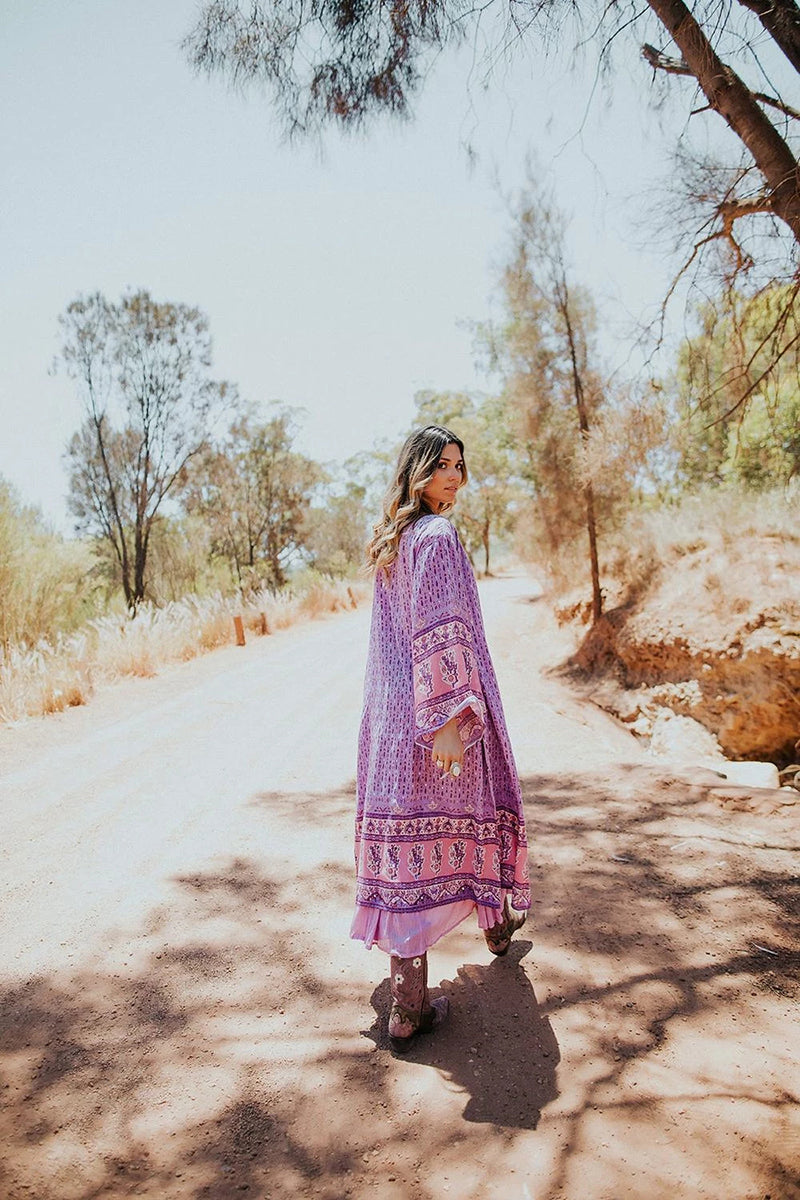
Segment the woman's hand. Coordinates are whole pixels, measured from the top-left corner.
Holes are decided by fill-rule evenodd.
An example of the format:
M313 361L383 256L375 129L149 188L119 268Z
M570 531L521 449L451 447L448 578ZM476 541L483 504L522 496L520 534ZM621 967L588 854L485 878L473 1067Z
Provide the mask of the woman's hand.
M463 762L464 749L459 732L456 718L453 718L438 730L434 736L432 747L432 758L434 765L446 773L450 772L452 764L457 763L459 767L459 775Z

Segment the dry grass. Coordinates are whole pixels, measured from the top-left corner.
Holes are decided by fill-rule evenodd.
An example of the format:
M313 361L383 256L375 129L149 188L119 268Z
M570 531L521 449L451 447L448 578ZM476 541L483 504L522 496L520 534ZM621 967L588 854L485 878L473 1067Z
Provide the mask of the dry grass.
M12 646L0 659L0 724L47 714L88 702L97 685L128 677L150 677L167 664L187 660L235 640L233 617L240 616L249 635L267 634L305 620L353 607L365 597L364 585L322 579L311 574L296 587L277 594L267 592L255 594L247 601L218 594L202 598L190 596L162 607L143 606L134 618L109 616L93 620L75 634L52 642L42 641L33 649Z
M621 528L606 541L606 569L621 599L634 599L644 591L658 572L686 555L705 550L714 552L720 562L735 564L741 549L752 537L775 538L776 544L800 540L800 485L764 493L747 492L732 488L709 489L684 497L680 502L649 509L633 510ZM720 588L722 581L709 575L707 587Z
M800 541L800 480L794 486L765 493L747 492L732 488L711 488L686 496L676 502L650 507L631 508L617 529L603 535L599 545L602 583L606 610L642 597L661 574L684 558L707 550L710 567L705 585L712 593L730 585L727 572L735 571L742 554L749 555L752 538L773 539L776 548ZM586 550L583 544L570 546L557 564L550 564L551 595L555 598L557 615L563 620L590 621L590 585Z

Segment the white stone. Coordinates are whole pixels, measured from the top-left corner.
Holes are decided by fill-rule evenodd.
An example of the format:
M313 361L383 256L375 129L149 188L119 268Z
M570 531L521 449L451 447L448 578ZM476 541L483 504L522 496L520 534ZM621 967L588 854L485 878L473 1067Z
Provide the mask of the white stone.
M697 721L692 718L677 714L668 709L661 707L653 723L649 752L655 756L682 763L720 762L719 771L726 771L727 767L718 742L714 735Z
M778 770L774 764L769 762L737 761L735 762L727 762L720 769L728 780L737 784L753 787L778 789L780 785Z

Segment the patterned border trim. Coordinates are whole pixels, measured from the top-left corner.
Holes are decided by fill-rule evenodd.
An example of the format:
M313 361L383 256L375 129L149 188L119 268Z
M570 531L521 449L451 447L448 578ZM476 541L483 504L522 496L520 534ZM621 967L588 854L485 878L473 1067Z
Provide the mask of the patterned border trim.
M399 816L391 814L364 817L356 823L356 839L361 840L395 841L416 840L445 837L466 837L480 842L499 841L501 829L509 830L521 842L522 820L518 813L498 807L496 818L482 820L474 816L456 816L446 813L421 814L414 817Z
M463 900L470 900L486 906L500 908L502 904L501 893L504 885L497 882L486 883L471 877L460 876L449 880L438 880L402 888L359 879L356 891L356 900L358 904L389 911L421 910Z
M472 877L464 877L446 882L433 881L404 890L373 881L359 880L356 889L356 903L374 909L393 912L401 911L406 912L421 911L464 900L472 901L483 906L500 909L503 903L503 892L511 892L513 907L519 910L529 909L531 901L529 885L516 883L512 876L504 874L500 881L482 882Z
M472 634L465 622L458 618L448 621L435 623L414 634L412 641L412 660L416 663L428 657L433 653L444 649L454 644L460 644L472 647Z

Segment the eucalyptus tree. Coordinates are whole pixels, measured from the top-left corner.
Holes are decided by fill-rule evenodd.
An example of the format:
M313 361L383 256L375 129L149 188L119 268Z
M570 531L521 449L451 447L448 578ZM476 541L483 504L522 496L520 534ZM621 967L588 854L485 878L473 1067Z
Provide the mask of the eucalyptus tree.
M147 591L147 557L153 527L167 500L183 483L189 463L205 444L214 415L227 405L228 386L211 378L211 343L207 319L196 307L155 300L144 290L110 301L99 292L73 300L60 319L63 343L59 361L76 383L84 406L84 420L68 444L69 504L79 532L96 536L108 550L129 608L134 612Z
M306 543L306 513L314 490L324 477L320 466L297 451L294 445L297 429L293 411L277 404L267 418L260 418L252 407L238 414L225 436L206 448L193 467L185 498L189 511L203 518L210 529L214 550L228 561L239 588L246 589L265 585L276 589L285 583L288 565Z

